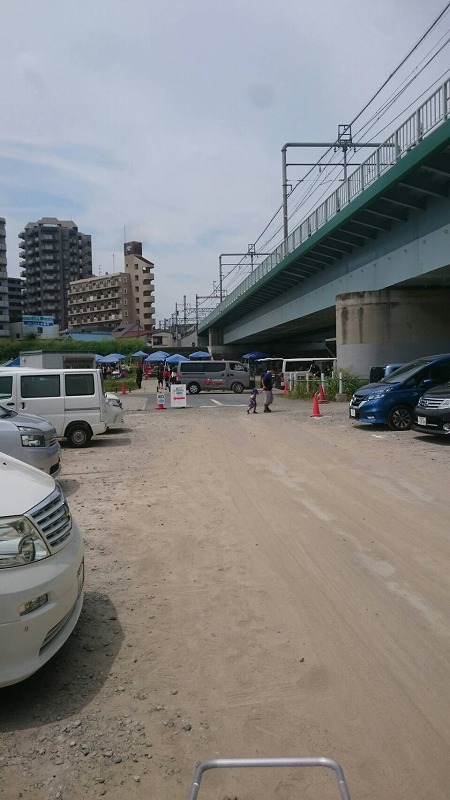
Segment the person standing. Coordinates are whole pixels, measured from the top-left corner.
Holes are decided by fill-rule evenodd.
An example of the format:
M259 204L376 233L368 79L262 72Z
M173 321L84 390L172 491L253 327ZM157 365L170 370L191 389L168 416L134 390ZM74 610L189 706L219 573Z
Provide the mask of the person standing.
M165 389L168 390L170 389L170 377L171 373L170 368L168 364L165 364L164 367L163 376L165 384Z
M141 389L143 376L143 368L142 363L138 365L136 372L136 382L138 389Z
M157 369L157 390L162 390L163 388L164 368L162 363L159 363Z
M271 372L272 371L268 370L262 377L262 386L264 394L264 413L270 413L271 411L270 406L273 402L273 377Z

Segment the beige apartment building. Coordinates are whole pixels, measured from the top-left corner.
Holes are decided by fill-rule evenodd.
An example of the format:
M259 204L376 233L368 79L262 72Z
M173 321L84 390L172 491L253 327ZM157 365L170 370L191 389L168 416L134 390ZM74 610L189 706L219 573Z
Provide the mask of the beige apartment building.
M137 324L147 331L154 328L154 284L153 263L142 257L142 244L138 242L129 242L124 245L125 271L71 282L69 292L69 323L71 329L92 330L96 329L111 330L121 327Z

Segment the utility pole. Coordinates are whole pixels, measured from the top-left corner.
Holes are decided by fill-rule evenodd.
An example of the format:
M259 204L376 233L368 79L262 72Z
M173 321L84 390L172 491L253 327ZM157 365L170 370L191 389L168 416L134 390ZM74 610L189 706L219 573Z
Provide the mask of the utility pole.
M351 124L343 124L338 126L338 138L333 142L294 142L286 143L282 148L282 178L283 206L283 236L286 240L289 234L288 227L288 188L290 185L287 180L287 166L320 166L317 162L313 163L305 162L295 162L287 163L287 152L288 148L299 147L334 148L335 152L340 148L343 153L343 180L346 181L348 176L347 173L348 164L347 159L347 153L349 149L364 148L369 148L380 147L382 143L374 142L369 143L357 142L352 142Z
M219 257L219 299L221 303L223 300L223 271L222 266L237 266L237 263L223 264L222 258L227 257L241 257L250 256L251 270L253 272L255 257L271 255L268 253L256 253L256 244L249 244L247 253L222 253Z

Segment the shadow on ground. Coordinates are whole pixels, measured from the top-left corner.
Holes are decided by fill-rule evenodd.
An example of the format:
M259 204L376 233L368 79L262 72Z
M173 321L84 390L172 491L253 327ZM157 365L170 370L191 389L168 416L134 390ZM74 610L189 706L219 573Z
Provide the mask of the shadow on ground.
M75 630L60 651L36 673L25 681L0 690L0 733L36 727L57 721L78 713L90 703L103 686L123 642L123 632L114 606L108 596L99 592L86 592L83 610Z

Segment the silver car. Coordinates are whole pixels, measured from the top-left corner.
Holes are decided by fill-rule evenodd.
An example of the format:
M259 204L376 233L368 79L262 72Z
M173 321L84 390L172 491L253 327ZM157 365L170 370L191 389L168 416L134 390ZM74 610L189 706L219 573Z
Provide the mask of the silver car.
M23 413L19 413L0 405L0 451L20 460L55 477L60 473L60 447L54 427L46 420L40 417Z

